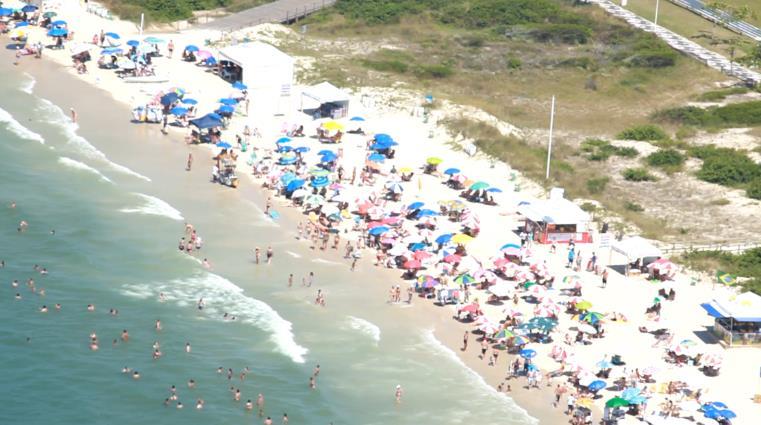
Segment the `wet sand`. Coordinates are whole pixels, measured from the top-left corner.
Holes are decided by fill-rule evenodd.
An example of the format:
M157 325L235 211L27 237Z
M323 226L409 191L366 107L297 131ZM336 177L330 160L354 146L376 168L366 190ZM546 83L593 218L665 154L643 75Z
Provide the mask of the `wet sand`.
M254 245L264 249L271 244L276 250L276 270L270 273L285 286L288 272L314 270L329 294L327 308L351 315L362 314L377 323L419 327L423 331L432 329L436 338L452 351L469 368L479 374L493 389L505 377L509 357L503 350L497 367L488 366L486 361L478 359L477 335L471 335L469 351L460 352L463 333L473 327L452 320L453 307L437 307L431 301L415 297L411 308L386 304L387 292L390 284L400 284L400 270L381 269L373 266L368 255L361 260L355 273L349 272L349 263L339 257L342 250L322 252L310 250L306 243L294 243L296 222L306 219L300 212L280 205L281 198L273 198L275 209L282 215L274 228L261 213L268 193L246 178L242 178L239 190L233 190L209 182L212 164L210 151L207 147L188 146L175 135L163 136L156 125L129 123L130 111L125 105L115 102L107 92L88 85L65 72L58 64L27 58L18 67L19 72L25 71L38 78L35 92L55 102L65 110L70 106L78 111L80 127L90 141L110 159L150 178L151 183L136 179L128 183L135 192L144 191L165 200L182 212L187 220L201 230L208 247L202 255L209 255L216 273L235 277L264 275L261 269L251 270L251 253ZM567 421L560 408L552 409L552 389L545 386L540 390L524 390L525 377L510 382L513 391L508 395L542 424L561 424ZM209 222L205 213L209 207L229 211L230 220L223 223ZM276 294L276 301L268 301L277 310L277 299L312 298L312 291L292 293ZM236 279L245 290L253 292L257 289L255 281ZM195 158L192 172L186 172L184 166L189 152ZM285 245L302 258L287 255L280 247ZM0 60L10 60L11 54L7 51L0 55ZM327 262L304 262L320 257ZM300 286L298 276L294 286Z

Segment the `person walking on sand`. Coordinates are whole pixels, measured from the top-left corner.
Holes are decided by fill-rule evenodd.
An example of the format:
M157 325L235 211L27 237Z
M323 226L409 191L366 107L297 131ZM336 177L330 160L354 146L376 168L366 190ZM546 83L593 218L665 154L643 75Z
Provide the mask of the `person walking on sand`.
M463 338L463 346L461 350L462 351L466 351L468 346L469 336L469 332L467 331L465 331Z
M602 284L602 288L606 288L609 274L607 268L605 268L602 274L601 278Z
M294 277L292 273L290 273L288 279L288 286L289 288L293 286L293 281Z
M71 119L73 123L77 123L77 114L76 110L72 107L71 106L70 111Z
M258 247L256 247L254 251L255 257L255 262L257 265L260 264L260 248Z
M487 338L483 338L481 344L481 353L479 357L481 359L485 359L486 357L486 352L488 351L489 345L487 340L485 339Z
M274 254L273 250L271 246L268 246L266 253L266 256L267 264L270 265L272 261L272 258Z
M168 58L171 59L173 55L174 47L173 39L172 41L171 39L167 46L168 54Z
M186 171L191 171L193 161L193 157L191 152L190 154L189 152L187 160Z

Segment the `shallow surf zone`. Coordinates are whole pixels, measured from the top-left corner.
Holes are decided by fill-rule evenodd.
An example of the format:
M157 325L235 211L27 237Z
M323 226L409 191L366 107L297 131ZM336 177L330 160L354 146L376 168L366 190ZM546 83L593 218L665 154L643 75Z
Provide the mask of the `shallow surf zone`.
M152 196L140 193L135 193L135 195L141 198L143 202L141 206L133 208L124 208L118 211L125 213L130 213L162 216L173 220L180 221L184 220L182 213L163 200Z
M82 162L66 157L60 157L58 160L59 163L67 167L74 169L88 172L96 175L102 180L107 182L114 183L113 182L96 169Z
M443 357L454 362L464 370L467 377L467 383L473 387L482 390L483 394L501 403L506 404L510 410L511 416L507 418L505 423L518 424L535 425L539 423L539 420L529 415L527 411L515 403L515 401L504 393L499 392L485 381L482 376L466 365L453 350L446 346L434 336L434 329L426 329L422 335L422 347L437 356Z
M377 346L381 338L381 332L380 328L376 325L364 319L353 316L348 316L348 327L370 337L374 341Z
M119 172L150 182L151 179L126 167L111 161L85 138L76 133L79 128L78 124L72 122L70 117L59 107L52 102L43 98L39 98L40 104L37 108L43 115L47 123L51 124L61 129L65 136L67 143L75 148L77 152L89 159L102 161L106 163L113 169Z
M23 92L31 95L36 84L36 80L32 75L25 72L23 74L26 79L27 80L23 81L19 87L19 89Z
M33 131L22 125L19 121L14 118L12 114L0 107L0 125L4 124L8 130L12 132L21 138L34 141L44 144L45 140L41 135Z
M159 299L159 294L163 293L166 300L182 307L197 309L197 301L203 297L205 305L202 311L206 317L215 320L249 324L270 334L270 341L274 344L276 351L288 357L295 363L304 363L308 349L298 344L295 340L291 323L283 318L266 303L246 295L242 289L223 277L212 273L203 272L189 278L146 284L124 285L121 291L124 295L144 299ZM230 316L235 316L235 321L230 320ZM223 317L226 312L229 318Z

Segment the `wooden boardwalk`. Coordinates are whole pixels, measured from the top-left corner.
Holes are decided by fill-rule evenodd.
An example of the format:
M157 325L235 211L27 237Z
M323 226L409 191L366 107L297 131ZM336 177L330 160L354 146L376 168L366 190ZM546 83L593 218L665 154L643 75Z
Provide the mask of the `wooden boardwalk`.
M225 31L234 31L249 26L265 23L282 23L293 22L319 10L326 7L332 6L336 0L279 0L249 9L205 23L197 25L196 28L220 30Z

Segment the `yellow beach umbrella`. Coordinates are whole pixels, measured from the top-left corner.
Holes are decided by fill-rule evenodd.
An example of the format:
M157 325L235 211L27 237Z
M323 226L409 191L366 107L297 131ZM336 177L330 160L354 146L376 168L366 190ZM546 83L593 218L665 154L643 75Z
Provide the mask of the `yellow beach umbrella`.
M472 241L473 237L463 233L458 233L460 234L454 235L451 239L451 241L455 242L457 244L463 245L468 243Z
M592 307L592 303L588 301L584 300L577 303L576 304L576 308L581 311L585 311L590 309Z
M397 171L404 174L412 172L414 170L410 167L402 167Z
M576 403L577 406L583 407L591 409L593 405L594 401L591 398L585 397L577 400Z
M440 158L436 157L430 157L428 158L427 158L426 162L431 165L437 165L442 163L444 161Z
M344 126L340 123L336 121L328 121L322 125L323 128L330 131L335 131L344 130Z
M26 33L21 29L15 29L10 33L10 37L13 38L21 38L25 37Z

